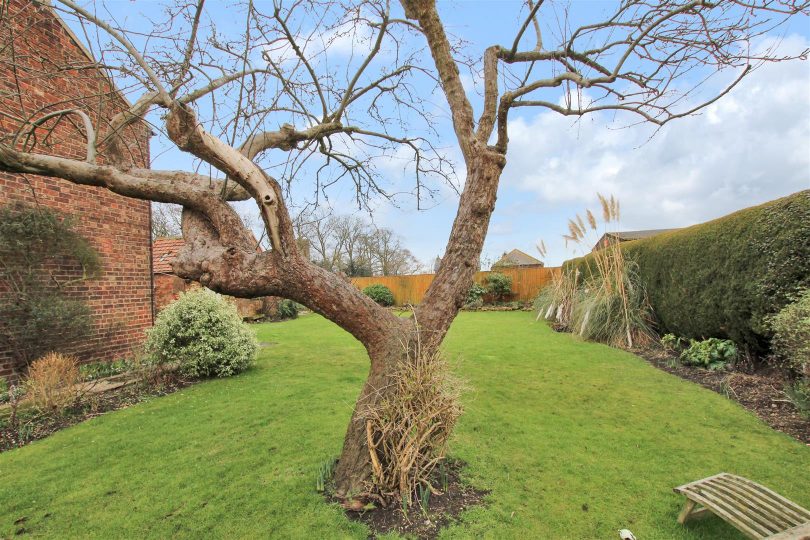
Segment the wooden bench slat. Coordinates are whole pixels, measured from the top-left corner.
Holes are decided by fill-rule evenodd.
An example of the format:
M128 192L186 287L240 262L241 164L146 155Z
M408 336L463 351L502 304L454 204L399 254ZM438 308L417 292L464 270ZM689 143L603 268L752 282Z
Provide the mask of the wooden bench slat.
M701 504L748 536L753 539L760 540L770 535L770 531L766 530L761 526L746 519L740 512L719 503L711 497L706 497L701 493L690 490L684 493L691 499Z
M810 537L810 523L805 523L805 524L794 527L784 531L778 534L767 538L767 540L805 540Z
M783 525L776 523L765 515L753 505L745 501L740 496L731 494L725 489L715 484L700 487L704 493L712 494L716 500L720 501L738 511L747 518L750 523L755 523L769 535L776 533L792 525L788 523Z
M746 484L740 483L733 477L728 477L721 480L722 484L736 487L742 494L747 496L753 502L767 508L774 517L780 517L790 527L809 521L802 516L793 511L780 500L776 500L767 497L760 492L755 490Z
M810 521L810 511L802 507L790 500L769 489L762 485L742 477L734 475L726 475L732 480L748 486L752 489L781 503L786 507L798 515L802 519Z

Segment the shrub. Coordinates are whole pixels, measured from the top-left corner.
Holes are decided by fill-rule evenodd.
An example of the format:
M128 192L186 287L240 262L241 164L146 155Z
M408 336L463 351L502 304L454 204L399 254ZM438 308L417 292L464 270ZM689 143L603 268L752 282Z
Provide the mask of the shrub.
M422 487L430 489L430 474L435 467L444 461L449 437L455 424L462 412L460 400L461 382L454 377L451 369L439 352L425 353L420 349L418 339L415 350L405 349L408 358L394 368L389 389L378 402L364 409L372 466L375 477L375 488L383 499L399 499L404 511Z
M0 302L0 342L13 351L15 363L20 370L49 351L60 350L82 340L92 329L91 311L84 301L66 296L65 289L70 284L97 276L101 269L99 256L86 240L76 233L71 219L44 208L34 208L17 205L11 205L0 208L0 276L6 290ZM61 269L68 263L72 266L65 275L54 276L48 269L58 263Z
M638 264L638 271L661 329L684 337L701 338L706 336L727 338L761 353L768 349L771 331L767 323L768 316L779 312L799 290L810 285L810 189L759 206L746 209L712 221L645 239L620 244L625 256ZM592 255L564 263L567 269L576 268L586 274L599 273Z
M26 393L26 399L30 400L35 408L45 414L61 414L78 400L81 394L81 389L79 385L81 379L76 358L58 353L49 353L31 364L25 381Z
M483 296L487 293L487 289L479 283L473 283L468 291L464 307L470 309L480 308L483 304Z
M690 346L683 350L679 359L683 364L701 367L713 370L719 369L723 369L727 364L735 361L738 353L736 345L732 341L715 338L711 338L701 341L691 339Z
M785 360L790 370L805 376L810 380L810 289L806 289L792 297L794 301L785 306L781 311L769 318L769 325L773 332L772 344L775 353Z
M792 385L788 385L785 389L785 394L792 404L796 407L800 414L806 418L810 418L810 380L806 380L802 381L795 381Z
M495 297L499 301L503 301L512 295L512 278L499 272L491 272L486 276L487 287L487 291Z
M363 289L363 293L382 306L392 306L395 300L392 291L384 285L380 284L373 284Z
M278 305L278 314L279 318L284 319L294 319L298 317L299 307L297 303L291 300L287 299L282 299Z
M665 350L675 352L682 350L684 347L684 339L673 334L669 333L663 336L660 341L661 345Z
M0 377L0 403L6 403L9 399L9 387L7 382L5 378Z
M148 333L145 349L147 362L152 365L176 364L183 374L196 377L224 377L240 373L249 367L255 358L258 348L255 336L239 316L235 306L208 289L197 289L180 295L178 299L160 312L154 326Z

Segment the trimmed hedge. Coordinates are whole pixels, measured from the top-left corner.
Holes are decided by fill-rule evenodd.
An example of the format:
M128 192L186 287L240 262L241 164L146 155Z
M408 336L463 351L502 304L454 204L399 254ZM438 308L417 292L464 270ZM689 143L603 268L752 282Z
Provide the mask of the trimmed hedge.
M372 284L363 289L363 293L378 304L385 307L394 305L395 299L393 293L387 286L380 284Z
M770 334L766 318L784 307L799 289L810 286L810 190L805 190L784 198L746 209L712 221L645 239L623 243L622 248L627 258L637 263L639 274L646 288L661 331L692 338L722 337L746 345L759 352L767 350ZM565 272L576 268L583 272L591 272L590 256L566 261L563 266Z

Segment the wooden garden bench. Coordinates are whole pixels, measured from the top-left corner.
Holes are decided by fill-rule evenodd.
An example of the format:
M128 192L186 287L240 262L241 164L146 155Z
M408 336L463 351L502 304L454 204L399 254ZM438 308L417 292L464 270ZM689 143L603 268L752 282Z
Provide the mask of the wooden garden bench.
M674 492L682 494L688 499L678 518L680 524L686 523L687 519L711 512L732 525L752 539L789 540L810 540L810 511L798 505L765 487L745 478L727 473L722 473L674 488ZM702 507L696 508L699 503Z

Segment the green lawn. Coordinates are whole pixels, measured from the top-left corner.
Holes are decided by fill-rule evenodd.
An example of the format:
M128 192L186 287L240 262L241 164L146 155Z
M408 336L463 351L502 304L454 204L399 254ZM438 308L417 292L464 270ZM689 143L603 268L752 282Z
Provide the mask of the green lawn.
M632 355L553 332L526 313L463 313L451 329L445 348L470 388L464 399L466 410L452 442L451 454L470 463L466 477L473 485L491 490L487 507L468 511L460 523L444 531L443 538L617 538L616 529L629 527L639 539L743 538L714 517L684 529L674 522L682 502L670 488L724 470L762 482L806 507L810 504L810 449L769 428L730 400L653 368ZM177 393L94 419L18 450L0 454L0 537L11 537L21 528L33 534L52 537L142 538L199 537L366 538L367 528L347 520L339 508L325 504L313 487L318 464L338 454L351 408L368 366L361 346L342 330L314 315L295 321L257 326L260 339L276 343L264 349L257 367L237 378L206 382Z

